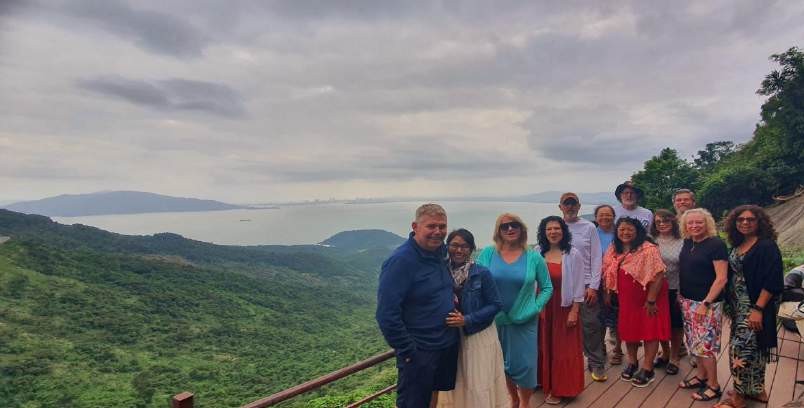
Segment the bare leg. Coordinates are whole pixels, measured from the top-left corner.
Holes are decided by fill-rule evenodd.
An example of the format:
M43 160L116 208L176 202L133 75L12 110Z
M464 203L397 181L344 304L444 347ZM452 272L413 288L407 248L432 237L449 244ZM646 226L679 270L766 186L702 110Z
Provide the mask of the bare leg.
M439 393L438 391L433 391L432 394L430 408L436 408L438 403L438 399Z
M645 353L642 366L643 370L649 371L653 371L653 365L654 359L658 351L659 346L659 342L654 340L655 341L644 341L644 353ZM630 349L629 352L630 355Z
M637 356L640 343L638 342L626 342L627 362L630 366L631 364L636 365L638 360Z
M534 390L530 388L517 388L518 395L519 399L519 408L529 408L529 403L532 396L534 392Z
M658 357L662 359L662 360L666 360L670 359L671 351L671 342L667 341L662 341L660 342L661 350L661 355Z
M670 354L669 357L670 361L677 365L680 358L680 354L681 344L683 340L683 329L679 328L673 328L671 332ZM663 351L663 355L666 356L666 355Z
M518 393L516 384L512 381L510 377L506 376L506 385L509 396L511 400L511 408L519 408L519 404L520 400Z
M716 361L714 358L710 358L698 357L698 367L699 373L704 375L704 377L698 376L701 378L706 378L708 379L707 383L709 387L716 389L719 388L719 382L718 384ZM703 372L700 371L703 366Z

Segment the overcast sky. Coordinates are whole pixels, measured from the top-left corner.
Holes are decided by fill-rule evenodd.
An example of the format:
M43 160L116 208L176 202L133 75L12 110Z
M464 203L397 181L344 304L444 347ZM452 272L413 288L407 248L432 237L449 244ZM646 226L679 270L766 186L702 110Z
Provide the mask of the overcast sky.
M610 191L666 145L689 157L708 142L720 140L745 141L751 136L763 99L754 93L773 66L767 57L804 43L804 1L617 2L513 1L145 0L0 0L0 200L34 199L52 195L107 190L137 190L238 202L268 202L337 197L504 195L553 190Z

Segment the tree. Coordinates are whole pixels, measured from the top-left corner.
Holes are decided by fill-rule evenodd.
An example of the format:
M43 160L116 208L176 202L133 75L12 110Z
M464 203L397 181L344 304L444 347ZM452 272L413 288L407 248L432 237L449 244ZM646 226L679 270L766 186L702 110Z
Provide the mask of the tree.
M776 131L770 134L774 139L772 143L776 145L778 154L771 157L782 164L775 166L781 171L770 174L777 179L780 189L777 193L789 193L796 189L804 180L804 52L793 46L784 53L771 55L770 59L780 64L780 70L774 70L765 77L757 93L770 97L762 106L761 111L762 122L757 126L757 132L763 128L772 128Z
M679 188L687 188L696 189L698 180L698 173L692 164L685 160L680 158L677 151L668 147L663 149L659 154L646 161L643 169L632 175L632 181L644 191L644 205L651 209L662 208L672 208L672 193Z
M707 143L705 149L697 152L698 157L694 158L695 165L699 171L709 171L715 168L718 163L735 153L735 144L730 141L716 141L718 142Z

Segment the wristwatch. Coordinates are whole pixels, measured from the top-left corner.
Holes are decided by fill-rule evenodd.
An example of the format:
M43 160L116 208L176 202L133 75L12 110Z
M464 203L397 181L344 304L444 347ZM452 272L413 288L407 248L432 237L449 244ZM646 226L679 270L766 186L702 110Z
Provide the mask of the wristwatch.
M706 308L710 308L711 304L712 303L706 300L705 299L702 303Z
M749 307L752 309L760 312L764 312L764 308L756 304L754 304Z

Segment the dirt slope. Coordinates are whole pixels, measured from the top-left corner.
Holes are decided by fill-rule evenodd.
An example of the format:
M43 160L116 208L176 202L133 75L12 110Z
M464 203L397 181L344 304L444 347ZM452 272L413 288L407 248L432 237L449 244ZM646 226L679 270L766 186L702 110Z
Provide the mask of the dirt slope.
M767 208L767 212L771 218L778 233L778 244L784 248L793 248L804 249L804 193L799 195L786 201Z

